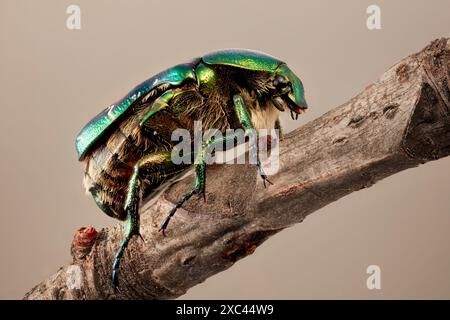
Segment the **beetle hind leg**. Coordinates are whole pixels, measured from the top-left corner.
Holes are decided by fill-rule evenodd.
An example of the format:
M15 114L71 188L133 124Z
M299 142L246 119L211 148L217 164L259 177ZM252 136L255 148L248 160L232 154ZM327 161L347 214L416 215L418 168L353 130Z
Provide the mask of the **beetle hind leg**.
M139 213L138 206L139 208L140 197L141 181L138 176L139 175L139 171L136 165L133 174L129 182L125 207L125 212L127 213L126 224L124 232L125 238L121 242L114 258L112 270L112 283L115 290L117 290L118 286L118 272L123 254L133 236L136 235L140 236L143 239L139 231L140 224Z
M140 232L140 224L139 207L141 199L142 187L142 178L143 174L158 174L160 177L163 172L170 174L177 171L177 167L171 161L171 152L160 152L147 155L143 157L135 164L132 176L129 181L124 209L127 214L126 224L124 230L124 238L121 242L114 258L112 269L112 284L114 289L118 290L118 275L121 259L130 241L134 236L138 236L143 240L144 240Z

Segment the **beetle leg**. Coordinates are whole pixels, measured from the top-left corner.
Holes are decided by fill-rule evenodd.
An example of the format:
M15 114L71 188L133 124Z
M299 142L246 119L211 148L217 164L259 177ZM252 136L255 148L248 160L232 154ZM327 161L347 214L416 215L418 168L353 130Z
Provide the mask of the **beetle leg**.
M164 235L170 220L173 216L178 208L180 208L188 199L192 197L195 193L202 196L206 201L205 195L206 173L206 159L207 151L211 148L216 145L222 145L230 140L234 140L236 136L234 135L227 135L220 137L216 139L213 137L210 138L203 143L200 151L196 159L195 164L195 171L196 175L194 187L188 192L181 197L181 198L169 212L166 216L161 225L160 230Z
M169 168L174 165L171 160L171 152L160 152L150 154L143 157L135 164L133 172L128 184L127 195L124 208L127 214L127 219L124 234L125 238L121 242L114 259L112 270L112 283L115 290L118 288L118 273L120 262L124 252L127 247L130 240L136 235L143 239L139 231L139 225L140 221L139 216L139 206L141 198L142 186L142 179L143 173L148 173L166 171L175 171L175 168Z
M196 161L195 168L196 175L194 187L188 192L184 194L171 210L170 210L161 224L159 231L161 231L165 236L165 230L166 230L171 218L172 218L178 208L180 208L185 202L191 198L194 193L199 194L203 196L205 200L205 192L206 170L206 164L203 157L201 155L204 149L202 146L202 150L199 155L199 159Z
M175 89L173 90L169 90L165 92L154 101L152 105L152 108L144 115L139 124L141 127L144 126L147 121L155 114L160 111L168 107L171 100L178 95L183 92L188 91L186 90L179 89Z
M139 124L142 127L148 120L150 118L156 113L165 108L168 107L170 101L175 95L174 90L170 90L165 92L153 102L152 107L144 116L141 120Z
M192 197L192 195L198 191L200 187L200 182L198 177L196 175L195 183L194 187L188 192L184 194L181 198L175 205L168 213L161 224L159 231L161 231L164 236L165 236L165 231L171 219L175 213L177 209L181 207L186 201Z
M245 130L246 134L250 136L256 134L254 127L250 119L250 115L242 97L239 95L234 95L233 100L236 113L241 124ZM259 174L263 180L264 185L266 188L266 182L273 184L267 177L261 165L259 158L258 152L256 150L256 164ZM250 148L255 148L257 143L253 143Z
M204 142L196 160L195 169L196 174L195 185L189 192L185 193L175 205L168 213L160 226L160 230L164 235L171 218L172 218L178 208L179 208L196 193L205 197L206 167L206 163L205 158L207 149L216 144L222 144L229 139L235 139L235 135L225 135L225 136L217 139L211 138ZM245 130L247 136L255 135L255 130L251 122L249 113L241 96L236 94L233 98L235 109L235 111L242 126ZM260 162L257 152L256 153L256 164L259 174L263 180L265 187L267 183L272 184L265 174ZM254 148L256 144L252 144L252 148Z

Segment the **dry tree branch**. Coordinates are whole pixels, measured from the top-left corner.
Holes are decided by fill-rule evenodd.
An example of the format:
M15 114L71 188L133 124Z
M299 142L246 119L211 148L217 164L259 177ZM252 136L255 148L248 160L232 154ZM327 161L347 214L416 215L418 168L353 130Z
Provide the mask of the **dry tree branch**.
M420 52L409 56L389 69L380 79L348 102L285 136L280 145L280 171L271 178L275 185L264 188L253 167L246 165L224 165L208 169L207 201L192 198L173 218L165 238L158 230L158 225L179 196L193 185L193 176L171 185L152 205L146 207L141 216L141 230L146 243L137 238L133 239L124 256L120 273L121 294L115 294L110 286L110 274L113 257L122 235L122 225L100 231L94 242L78 241L76 244L86 256L73 249L74 263L60 268L56 274L35 287L26 295L24 299L109 299L113 298L166 299L178 297L190 288L211 276L230 267L238 260L250 254L267 238L285 228L302 221L310 213L350 193L372 185L379 180L403 170L450 155L450 39L440 39L433 42ZM70 286L75 274L80 274L80 286Z

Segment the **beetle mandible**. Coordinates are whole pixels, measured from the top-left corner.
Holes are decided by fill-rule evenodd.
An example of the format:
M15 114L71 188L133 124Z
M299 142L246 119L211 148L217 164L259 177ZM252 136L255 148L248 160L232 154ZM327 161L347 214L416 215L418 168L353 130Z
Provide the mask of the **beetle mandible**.
M187 169L187 165L175 165L171 160L171 151L174 145L170 135L176 128L185 128L192 131L194 120L202 121L203 129L218 129L223 132L227 129L241 128L245 130L271 129L277 126L279 112L288 109L295 120L307 107L302 82L283 61L266 54L250 50L230 49L207 54L188 63L176 65L150 78L137 86L123 98L104 110L86 124L76 138L76 147L79 159L85 163L84 185L102 211L115 218L126 221L124 238L118 248L112 268L112 285L116 289L118 285L118 273L122 255L133 236L141 236L139 230L139 208L142 200L154 194L161 185ZM205 195L206 165L202 156L209 144L223 143L230 137L224 136L223 140L204 143L199 154L200 160L195 163L195 186L175 204L161 224L160 231L164 232L176 210L194 194ZM255 164L264 182L268 181L259 161Z

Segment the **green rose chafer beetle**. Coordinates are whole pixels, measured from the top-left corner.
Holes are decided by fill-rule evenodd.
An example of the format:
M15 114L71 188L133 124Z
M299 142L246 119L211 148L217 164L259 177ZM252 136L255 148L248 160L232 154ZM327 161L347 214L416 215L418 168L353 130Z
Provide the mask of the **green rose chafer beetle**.
M124 238L119 247L112 268L112 283L114 288L118 287L118 272L122 255L132 237L139 234L139 208L142 200L154 194L163 183L177 176L189 167L184 164L174 164L171 160L171 151L174 146L171 135L175 129L184 128L193 133L194 120L201 121L204 130L211 129L225 130L241 128L245 130L271 129L277 126L279 112L288 109L295 120L307 108L302 82L285 63L269 55L249 50L221 50L195 59L191 62L174 66L150 78L137 86L123 98L107 108L95 117L81 130L76 139L76 147L79 159L85 163L84 186L105 213L115 218L127 221ZM230 136L225 136L222 140L207 140L203 145L195 165L195 186L182 197L162 222L160 230L164 232L176 210L195 193L205 195L206 169L203 152L212 144L223 143ZM256 164L259 173L265 182L267 178L258 160Z

